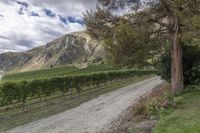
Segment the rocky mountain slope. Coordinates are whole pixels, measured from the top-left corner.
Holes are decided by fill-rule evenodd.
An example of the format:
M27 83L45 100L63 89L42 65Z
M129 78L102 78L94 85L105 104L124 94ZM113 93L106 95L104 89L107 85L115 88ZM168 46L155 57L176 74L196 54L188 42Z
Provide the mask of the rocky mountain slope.
M7 71L26 71L52 67L56 66L65 65L80 64L98 61L104 58L105 54L103 46L96 40L90 37L87 33L83 32L77 32L73 33L70 33L52 41L44 46L42 46L23 52L12 52L4 53L0 54L0 70Z

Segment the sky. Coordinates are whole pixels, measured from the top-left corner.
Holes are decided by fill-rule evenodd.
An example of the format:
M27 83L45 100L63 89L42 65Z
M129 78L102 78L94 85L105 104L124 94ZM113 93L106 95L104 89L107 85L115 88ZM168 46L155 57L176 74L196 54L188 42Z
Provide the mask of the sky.
M71 32L80 31L84 30L85 28L83 20L83 14L86 10L94 7L96 3L96 0L0 0L0 53L7 52L14 52L25 51L32 48L39 46L44 45L49 42L58 37Z

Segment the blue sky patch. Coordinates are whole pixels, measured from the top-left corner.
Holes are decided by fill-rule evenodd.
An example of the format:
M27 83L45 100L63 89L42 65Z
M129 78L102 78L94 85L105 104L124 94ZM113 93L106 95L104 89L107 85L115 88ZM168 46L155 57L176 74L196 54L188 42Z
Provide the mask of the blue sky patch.
M56 15L54 12L49 9L44 8L43 10L47 16L51 17L55 17Z
M82 25L84 25L84 21L82 17L80 18L72 16L69 16L67 17L70 23L78 23Z
M17 4L21 5L26 8L28 8L29 4L25 2L16 1L17 3Z
M59 15L59 19L60 19L62 23L67 24L68 22L68 20L66 18Z
M39 14L33 11L31 12L31 16L38 17L39 17Z

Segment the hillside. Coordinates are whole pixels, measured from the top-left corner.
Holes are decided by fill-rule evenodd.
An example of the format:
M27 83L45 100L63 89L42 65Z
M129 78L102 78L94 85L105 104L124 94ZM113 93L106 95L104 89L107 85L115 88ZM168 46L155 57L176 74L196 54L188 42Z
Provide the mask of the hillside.
M25 71L41 69L47 68L64 65L80 64L94 62L102 59L105 55L103 47L99 42L92 38L87 34L84 32L75 32L77 33L73 33L67 34L59 38L52 41L52 42L48 43L44 46L37 47L31 50L30 50L23 52L11 52L0 54L0 70L7 71Z
M105 71L118 70L118 67L115 67L111 65L107 64L101 64L95 65L95 64L93 65L89 65L88 67L81 69L74 66L64 66L53 68L37 70L24 72L15 73L5 74L2 78L3 81L10 81L21 80L30 79L45 78L49 78L58 76L71 75L76 75L92 73L102 72Z

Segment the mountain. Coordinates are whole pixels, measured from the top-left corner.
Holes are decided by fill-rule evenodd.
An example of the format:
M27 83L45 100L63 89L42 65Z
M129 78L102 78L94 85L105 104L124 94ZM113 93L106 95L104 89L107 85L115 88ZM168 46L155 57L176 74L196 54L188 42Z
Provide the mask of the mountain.
M67 34L57 39L56 39L49 43L43 46L37 47L33 49L23 52L9 52L0 54L0 70L7 71L26 71L40 69L48 68L57 66L66 65L84 64L95 62L97 62L103 59L104 59L105 55L104 49L102 45L96 40L90 37L87 33L83 32L77 32L73 33Z

